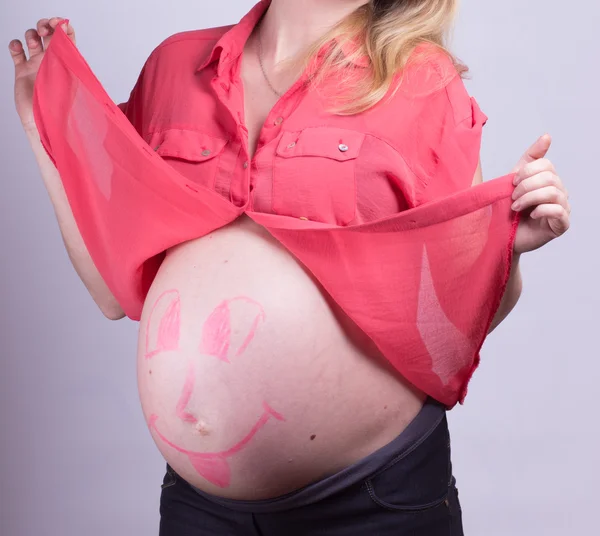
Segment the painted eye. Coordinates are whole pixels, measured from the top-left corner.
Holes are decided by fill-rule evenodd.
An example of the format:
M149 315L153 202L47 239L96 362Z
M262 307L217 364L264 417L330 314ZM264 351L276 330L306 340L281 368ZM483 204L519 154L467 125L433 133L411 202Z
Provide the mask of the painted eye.
M175 351L179 349L181 306L180 296L178 290L169 290L160 295L156 301L152 309L146 326L145 357L149 359L162 352Z
M259 324L266 318L262 306L250 298L238 297L230 300L226 300L216 307L204 324L199 351L204 354L216 357L225 362L229 362L230 353L237 357L244 352L253 339ZM234 320L234 324L237 328L234 335L232 331L232 315ZM238 350L231 351L232 346Z

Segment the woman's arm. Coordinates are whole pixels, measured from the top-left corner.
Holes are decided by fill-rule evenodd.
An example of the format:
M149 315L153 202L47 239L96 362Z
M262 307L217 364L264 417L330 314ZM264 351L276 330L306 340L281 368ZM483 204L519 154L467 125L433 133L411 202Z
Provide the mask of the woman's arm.
M568 192L552 163L546 157L552 141L550 136L546 134L538 139L524 154L513 170L515 174L512 210L522 212L527 211L520 220L514 243L514 259L510 279L504 299L492 326L492 330L505 318L515 305L519 298L522 286L519 262L521 254L538 249L566 232L570 226L570 216L571 210Z
M32 148L42 176L43 181L50 197L68 255L77 273L97 305L105 316L112 320L122 319L125 315L115 298L106 285L94 264L85 245L75 221L58 171L46 153L41 143L37 129L33 127L24 129Z
M523 282L520 267L520 255L514 252L509 280L502 299L501 303L489 329L488 334L495 330L502 321L506 318L516 305L521 295ZM473 180L473 186L483 182L482 166L480 161Z
M514 253L510 276L505 292L498 310L493 320L490 328L488 334L495 330L498 325L504 320L515 307L522 293L522 277L520 269L520 255Z
M76 271L96 303L107 318L116 320L125 316L121 308L103 280L95 266L84 243L74 219L59 173L44 149L34 120L33 105L34 84L45 50L49 45L56 27L61 24L69 37L75 44L75 33L72 26L59 17L38 20L36 29L30 29L24 34L29 56L27 56L22 41L12 40L9 45L9 51L15 67L15 81L14 92L16 109L35 156L46 188L51 200L67 252Z

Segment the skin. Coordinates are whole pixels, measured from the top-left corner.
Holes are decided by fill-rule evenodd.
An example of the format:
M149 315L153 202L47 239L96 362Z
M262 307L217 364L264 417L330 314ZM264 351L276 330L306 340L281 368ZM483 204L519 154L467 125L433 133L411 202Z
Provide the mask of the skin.
M214 309L203 325L198 352L198 359L207 359L216 358L226 364L233 364L228 356L235 358L244 354L253 340L260 322L265 322L265 316L262 306L250 298L238 297L231 300L224 301ZM229 488L231 481L231 472L228 459L244 450L261 430L270 420L285 421L284 417L263 400L263 413L248 433L230 448L217 452L198 452L187 449L172 441L162 433L157 425L161 415L155 413L151 414L148 423L151 430L165 445L178 452L185 454L200 477L221 488ZM160 359L161 354L166 354L167 359L172 359L179 351L180 313L181 303L178 290L170 290L159 296L148 319L147 334L154 334L154 337L146 337L146 345L152 339L157 348L152 350L146 348L146 359ZM192 399L195 393L196 376L197 372L194 360L189 360L186 377L174 412L180 421L192 425L191 429L203 436L210 436L210 430L206 423L200 420L187 408L193 406ZM246 326L247 334L242 338L240 346L236 349L232 347L233 332L241 328L231 323L230 305L239 302L255 308L257 313L254 319ZM162 317L156 322L157 317L162 308Z
M231 470L228 462L228 458L232 457L244 449L254 438L259 431L272 419L280 421L285 421L284 417L276 412L265 403L264 406L264 413L244 438L242 439L232 447L224 451L212 453L190 451L172 442L160 432L156 424L158 417L157 415L152 415L149 422L150 429L169 447L187 456L196 471L203 479L220 488L228 488L231 483Z

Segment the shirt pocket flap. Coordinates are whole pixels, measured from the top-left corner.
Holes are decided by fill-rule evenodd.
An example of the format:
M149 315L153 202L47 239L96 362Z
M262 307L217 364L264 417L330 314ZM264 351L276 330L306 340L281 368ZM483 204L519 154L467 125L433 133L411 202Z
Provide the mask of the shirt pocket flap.
M168 129L151 134L149 142L150 147L156 151L161 157L174 158L194 162L201 162L209 160L220 154L224 149L228 140L212 136L200 131L176 129Z
M311 127L295 132L285 132L279 142L276 155L284 158L305 157L322 157L340 161L347 161L357 158L366 135L358 131L327 127Z

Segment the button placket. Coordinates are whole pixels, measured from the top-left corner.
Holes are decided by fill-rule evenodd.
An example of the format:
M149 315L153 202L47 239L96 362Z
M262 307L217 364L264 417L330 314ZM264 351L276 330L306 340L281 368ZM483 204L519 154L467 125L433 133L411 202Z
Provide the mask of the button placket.
M247 133L241 112L242 104L242 96L240 91L235 84L223 79L227 77L228 73L224 71L217 76L213 77L211 81L214 93L219 97L219 101L228 111L232 118L238 126L238 129Z

